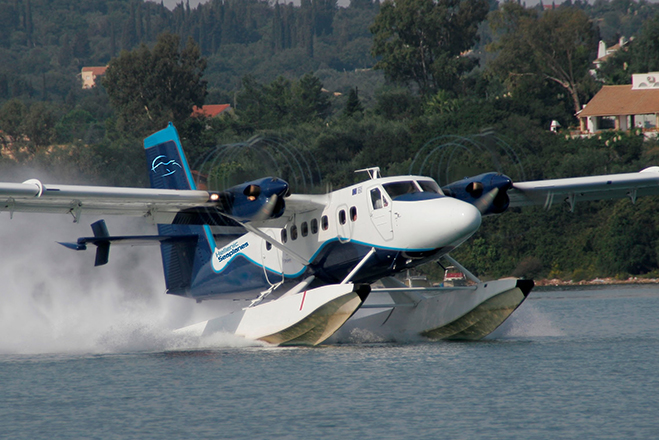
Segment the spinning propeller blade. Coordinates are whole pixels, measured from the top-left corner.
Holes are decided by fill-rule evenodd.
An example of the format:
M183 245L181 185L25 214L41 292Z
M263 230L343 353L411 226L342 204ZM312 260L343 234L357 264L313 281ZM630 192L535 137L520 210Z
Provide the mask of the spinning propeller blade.
M252 221L257 221L255 222L263 221L267 219L271 218L277 204L278 198L277 194L273 194L261 208L257 214L253 217Z
M486 214L493 205L496 198L499 192L499 188L495 187L477 200L473 205L480 211L481 215Z

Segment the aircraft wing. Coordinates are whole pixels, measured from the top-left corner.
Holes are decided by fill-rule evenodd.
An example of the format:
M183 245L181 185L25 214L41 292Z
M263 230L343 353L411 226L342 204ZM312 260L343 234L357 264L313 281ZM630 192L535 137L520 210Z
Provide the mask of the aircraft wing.
M259 222L251 222L254 226L259 227L261 226L278 228L285 227L292 218L297 215L313 211L317 211L322 212L329 203L329 195L325 194L320 195L310 194L293 194L285 198L285 211L281 217L273 219L269 219Z
M325 194L320 195L300 194L293 194L286 198L286 213L303 213L319 209L322 210L329 202L329 195Z
M218 208L217 202L211 201L213 195L223 193L213 193L202 190L183 190L115 187L43 184L37 180L29 180L22 183L0 183L0 212L31 212L65 214L71 214L76 220L82 215L119 215L143 217L152 223L168 224L173 222L177 214L186 211ZM327 204L328 195L302 195L294 194L285 198L286 208L285 213L280 219L268 219L254 223L277 228L280 222L283 226L294 215L318 209L322 210Z
M29 180L23 183L0 183L0 211L9 212L30 212L70 214L77 220L82 213L93 215L123 215L144 217L156 223L171 223L176 214L186 209L194 208L213 207L214 203L210 201L211 192L198 190L177 190L137 188L43 184L36 180Z
M650 167L636 173L631 173L585 177L569 178L514 183L512 188L507 191L510 199L510 207L517 207L535 205L543 205L547 208L551 207L553 203L566 201L573 210L577 201L587 201L607 199L630 198L634 203L637 197L659 194L659 167Z

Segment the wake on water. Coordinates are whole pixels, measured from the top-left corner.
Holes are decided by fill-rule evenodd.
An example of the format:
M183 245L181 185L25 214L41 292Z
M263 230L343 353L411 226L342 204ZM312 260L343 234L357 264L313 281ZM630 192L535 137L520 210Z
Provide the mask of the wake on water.
M198 304L188 299L166 295L158 246L138 247L112 246L109 265L93 267L94 249L77 253L58 245L55 241L75 241L78 237L92 235L88 225L97 219L83 216L81 224L73 224L70 216L15 213L13 221L4 212L0 217L0 276L3 281L0 292L0 354L81 353L113 353L253 346L258 344L233 335L224 334L202 337L173 333L174 329L228 313L212 301ZM155 228L144 224L142 219L108 218L108 227L116 234L155 234Z
M564 336L564 333L559 329L555 327L551 319L537 307L533 300L527 299L501 326L488 336L488 339L513 339L531 337L555 337Z

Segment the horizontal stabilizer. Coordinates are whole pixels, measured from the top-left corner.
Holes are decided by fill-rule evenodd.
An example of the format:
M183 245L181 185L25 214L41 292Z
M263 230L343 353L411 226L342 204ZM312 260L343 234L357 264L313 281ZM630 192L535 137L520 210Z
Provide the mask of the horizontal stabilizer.
M162 243L191 242L195 242L199 239L197 235L170 236L148 235L141 236L111 236L103 238L89 237L79 237L76 243L66 242L57 242L70 249L77 250L86 250L88 244L99 246L105 242L120 245L129 245L133 246L142 245L158 245Z
M119 236L110 236L104 220L100 220L91 225L94 233L94 237L79 237L76 243L64 242L57 242L70 249L79 251L86 250L89 244L97 246L95 266L105 265L109 260L109 250L111 244L124 245L159 245L163 243L177 243L184 242L194 244L198 241L198 235L179 235L175 236L159 235Z

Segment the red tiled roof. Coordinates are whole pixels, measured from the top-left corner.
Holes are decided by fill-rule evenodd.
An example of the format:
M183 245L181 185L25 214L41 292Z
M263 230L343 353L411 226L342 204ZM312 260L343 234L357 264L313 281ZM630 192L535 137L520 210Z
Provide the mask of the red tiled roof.
M230 104L222 104L218 105L204 105L201 109L195 105L193 108L192 116L200 116L202 115L211 118L216 116L220 114L230 108Z
M82 68L82 72L92 72L94 76L99 76L104 75L107 69L107 66L94 66L92 67L84 67Z
M659 89L632 90L632 85L617 85L613 86L604 86L578 114L579 117L602 116L636 115L645 114L655 114L659 113Z

